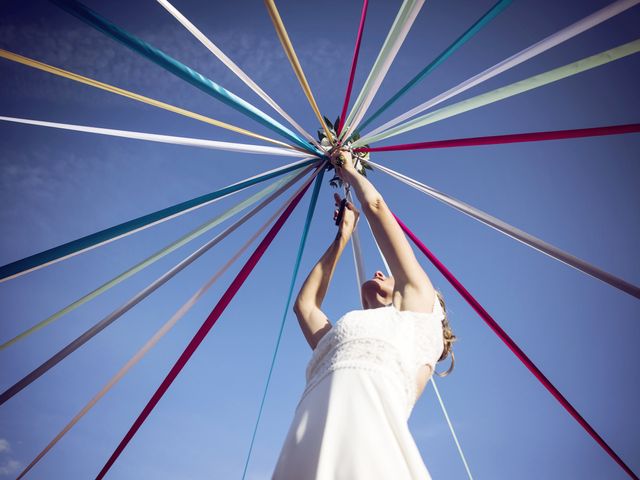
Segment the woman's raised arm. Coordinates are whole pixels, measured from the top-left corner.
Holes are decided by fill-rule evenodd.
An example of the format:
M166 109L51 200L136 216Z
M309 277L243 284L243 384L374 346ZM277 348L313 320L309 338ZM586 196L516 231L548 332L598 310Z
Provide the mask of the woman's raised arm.
M332 160L338 174L343 180L351 185L371 226L374 235L391 268L395 280L394 295L394 303L404 310L410 310L429 313L432 308L435 292L431 282L417 260L402 230L396 221L381 195L367 178L360 174L354 167L350 153L345 150L339 153L340 162L337 161L338 155Z
M331 324L321 308L322 303L327 291L338 261L353 232L359 213L351 203L347 203L336 237L311 271L300 290L293 308L305 338L313 350L319 341L331 328ZM340 199L337 195L336 204L340 204ZM337 217L337 209L333 217Z

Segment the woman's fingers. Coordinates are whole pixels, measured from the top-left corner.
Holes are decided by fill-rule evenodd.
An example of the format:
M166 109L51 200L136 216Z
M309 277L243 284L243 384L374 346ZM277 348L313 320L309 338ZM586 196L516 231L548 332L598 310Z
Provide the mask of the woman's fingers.
M342 200L341 196L337 193L334 193L334 199L336 206L340 205L340 204Z
M347 201L346 204L346 208L347 208L352 211L357 215L359 215L359 211L352 202Z

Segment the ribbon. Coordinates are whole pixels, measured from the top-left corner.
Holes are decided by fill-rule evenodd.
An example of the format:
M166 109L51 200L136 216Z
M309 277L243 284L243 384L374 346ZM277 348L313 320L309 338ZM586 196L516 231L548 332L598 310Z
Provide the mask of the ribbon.
M362 89L345 123L347 132L342 134L344 138L349 138L358 125L370 105L395 57L425 1L426 0L404 0L400 8L392 26L384 42L380 52Z
M358 131L362 131L374 120L378 117L394 103L420 82L456 51L474 36L485 26L509 6L513 0L500 0L491 8L448 47L406 84L374 113L370 116L359 126Z
M364 306L362 295L361 285L365 282L366 274L364 260L362 253L359 232L356 225L353 230L351 242L353 256L359 297L361 301L361 305ZM345 199L349 202L353 203L353 199L350 190L345 187Z
M173 267L121 306L87 330L39 366L6 390L0 394L0 406L37 379L91 339L156 290L226 237L283 192L307 171L305 170L274 193L246 215Z
M226 308L258 262L281 228L299 202L309 186L311 181L314 177L312 176L303 188L295 196L290 202L285 210L266 235L227 289L200 328L194 336L151 398L97 476L96 480L102 479L106 474L127 445L174 381ZM319 173L322 167L315 171Z
M0 267L0 282L7 280L61 261L89 250L171 219L193 210L210 204L233 193L253 185L289 172L301 167L314 163L317 159L306 159L271 170L215 191L131 220L24 258Z
M448 413L441 396L434 377L432 376L430 380L444 416L455 443L457 449L462 461L467 474L469 480L473 480L473 478L468 464L457 436L452 423L449 417Z
M145 96L141 95L68 71L13 53L0 48L0 57L65 78L135 100L150 105L222 128L285 147L292 148L287 143L281 142L255 133L242 128L201 115Z
M301 237L288 292L285 308L282 316L279 330L273 354L259 409L243 471L242 479L245 479L253 448L257 432L273 372L277 355L281 341L287 316L288 315L296 280L305 246L311 222L315 209L324 173L324 169L322 169L315 182Z
M422 192L500 232L550 257L615 287L635 297L640 299L640 288L556 247L485 212L406 176L381 165L370 162L384 172L406 184Z
M589 434L623 469L632 479L639 480L634 473L572 405L548 379L491 316L454 276L417 237L398 217L394 215L395 219L403 230L420 250L452 285L493 331L528 369L558 401L565 409Z
M266 114L241 98L156 48L118 27L81 3L75 0L50 0L55 4L105 34L120 42L124 45L211 96L258 122L308 151L315 154L319 152L307 142Z
M364 0L361 15L359 26L357 33L353 56L350 71L347 88L339 121L339 123L336 127L337 129L336 133L340 135L345 122L345 118L347 114L347 110L351 95L355 73L356 71L360 48L366 17L368 6L368 0Z
M367 137L354 142L353 146L358 147L368 143L372 143L393 136L487 105L510 97L554 82L611 62L640 51L640 39L639 39L614 48L569 64L528 78L511 84L431 112L378 134Z
M237 65L194 25L167 0L158 0L159 3L214 55L226 66L241 80L284 118L302 135L311 143L316 143L315 139L307 132L292 118L265 92Z
M279 39L305 95L306 96L313 111L324 130L326 137L333 143L334 139L326 123L323 119L307 80L301 65L299 61L276 6L273 0L265 0L265 4L276 31Z
M156 262L170 253L183 246L215 227L229 218L247 208L265 197L286 183L299 174L294 172L277 181L207 222L163 248L139 263L106 282L99 287L51 315L45 319L6 342L0 345L0 351L37 331L100 295Z
M92 409L98 401L108 393L128 372L134 366L157 344L161 338L169 332L179 320L181 320L204 294L209 289L267 228L283 210L284 205L266 222L252 236L214 275L179 308L174 314L121 368L102 388L67 424L54 438L30 463L20 474L16 480L23 478L57 443L68 431L80 421L82 417Z
M367 136L370 137L388 129L414 116L419 113L471 88L503 72L556 46L626 10L639 3L640 0L618 0L610 5L551 35L476 75L428 101L399 116L370 132Z
M0 116L0 121L4 121L25 124L48 127L67 130L148 141L203 148L236 152L294 157L299 157L308 156L308 153L284 148L236 143L184 137L112 129L78 125Z
M395 145L378 147L360 148L355 149L356 152L382 152L459 147L516 143L578 138L636 133L640 132L640 124L629 124L599 127L565 130L536 132L478 137L442 140L422 142L418 143Z

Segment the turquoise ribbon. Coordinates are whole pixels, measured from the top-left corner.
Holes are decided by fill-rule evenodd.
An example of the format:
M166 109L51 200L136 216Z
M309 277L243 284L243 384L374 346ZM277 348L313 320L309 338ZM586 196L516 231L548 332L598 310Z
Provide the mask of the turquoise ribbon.
M86 250L97 245L126 234L161 220L228 194L314 163L318 159L311 159L305 162L295 164L280 170L272 171L256 177L225 187L221 189L137 218L44 251L0 267L0 281L4 279L82 251Z
M286 320L293 294L294 287L299 269L311 222L315 209L325 169L323 168L316 179L301 238L291 280L285 308L282 317L279 331L266 383L261 401L257 418L253 431L249 449L245 463L242 478L244 480L246 475L259 424L263 410L274 367Z
M395 94L383 105L360 125L356 132L361 131L375 119L390 107L394 103L414 87L470 39L511 4L513 0L500 0L466 31L411 80Z
M105 34L109 36L191 84L229 106L253 119L312 153L322 155L322 153L306 141L268 115L239 97L187 66L158 49L120 28L76 0L50 0L55 4Z

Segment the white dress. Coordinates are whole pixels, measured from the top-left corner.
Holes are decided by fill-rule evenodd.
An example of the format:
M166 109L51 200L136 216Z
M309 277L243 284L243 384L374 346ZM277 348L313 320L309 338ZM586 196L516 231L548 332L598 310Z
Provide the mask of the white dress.
M415 403L417 392L416 380L419 366L430 365L432 371L443 350L442 308L436 296L432 313L400 312L393 306L347 312L319 341L306 370L307 382L273 474L273 480L428 480L430 476L408 427L407 421Z

